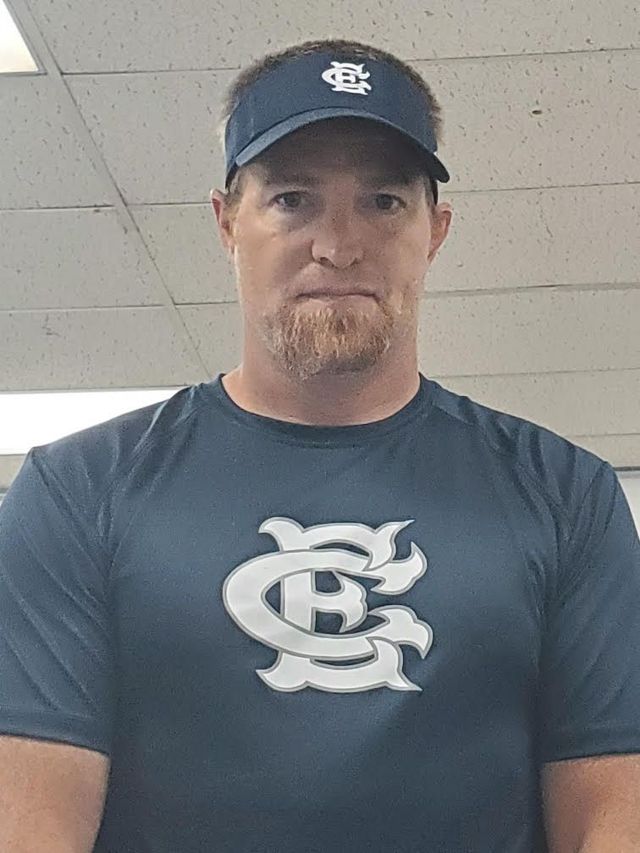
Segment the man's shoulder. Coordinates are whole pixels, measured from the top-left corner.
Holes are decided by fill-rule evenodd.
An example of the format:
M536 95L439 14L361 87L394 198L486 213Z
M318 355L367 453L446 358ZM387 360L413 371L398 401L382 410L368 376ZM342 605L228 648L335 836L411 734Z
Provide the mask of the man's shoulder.
M549 427L530 419L495 408L435 383L434 405L449 422L459 426L458 434L466 434L468 441L473 441L479 452L485 452L502 460L505 470L534 484L551 500L571 512L571 505L583 497L596 476L606 469L612 471L611 465L592 451L575 443Z
M88 500L89 493L96 495L103 494L118 478L130 471L137 457L150 448L162 448L170 444L174 437L199 409L203 405L198 386L189 386L178 391L166 400L127 412L87 428L77 431L52 442L32 448L30 454L42 467L48 469L70 492Z

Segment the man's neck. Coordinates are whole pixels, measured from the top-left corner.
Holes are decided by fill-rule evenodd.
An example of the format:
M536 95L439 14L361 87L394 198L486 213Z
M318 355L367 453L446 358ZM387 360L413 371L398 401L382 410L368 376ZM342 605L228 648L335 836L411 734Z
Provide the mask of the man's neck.
M404 365L394 370L379 371L369 374L318 375L303 381L287 376L247 370L243 363L223 377L223 385L230 398L241 408L253 413L288 422L322 426L352 425L375 422L391 416L408 404L418 391L421 382L416 363L411 367Z

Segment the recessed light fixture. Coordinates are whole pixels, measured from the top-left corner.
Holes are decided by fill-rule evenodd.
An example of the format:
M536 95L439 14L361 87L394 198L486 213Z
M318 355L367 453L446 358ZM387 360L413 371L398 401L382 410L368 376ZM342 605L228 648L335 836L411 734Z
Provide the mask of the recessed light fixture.
M4 0L0 0L0 73L32 73L40 71L31 54L21 33Z

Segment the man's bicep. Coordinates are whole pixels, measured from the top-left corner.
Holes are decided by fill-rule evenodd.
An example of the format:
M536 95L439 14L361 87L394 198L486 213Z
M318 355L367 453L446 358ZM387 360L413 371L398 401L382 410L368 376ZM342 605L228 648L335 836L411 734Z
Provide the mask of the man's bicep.
M89 511L82 515L77 500L33 452L28 457L0 507L0 733L73 745L110 754L113 705L113 669L107 560L90 527Z
M538 732L540 762L551 762L597 755L636 753L640 747L640 544L629 506L616 475L610 465L603 464L573 521L572 538L563 555L561 584L549 610L541 662Z
M640 850L640 755L605 755L548 763L543 766L541 781L547 839L550 853L580 850L623 853Z
M92 849L101 821L109 770L109 758L104 754L71 745L9 736L0 736L0 850L45 850L51 853L89 853Z

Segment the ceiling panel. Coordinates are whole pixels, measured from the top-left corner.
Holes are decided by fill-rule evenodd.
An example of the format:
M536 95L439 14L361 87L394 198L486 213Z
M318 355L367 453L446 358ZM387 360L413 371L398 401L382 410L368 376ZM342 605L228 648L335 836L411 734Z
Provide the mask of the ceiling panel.
M131 208L131 213L155 262L175 301L181 303L208 302L228 302L237 300L234 269L222 247L212 206L208 203L200 205L180 205L137 207Z
M442 157L452 176L452 189L473 190L640 182L640 159L637 155L637 143L640 136L640 111L638 107L638 82L640 78L640 51L617 52L463 61L445 63L414 63L416 67L432 87L442 106L445 120ZM541 116L533 114L532 110L542 110Z
M0 312L0 339L2 343L0 369L0 391L68 390L176 386L201 381L165 310L160 308L139 308L38 312Z
M159 304L159 300L149 270L150 262L139 241L125 234L113 209L102 208L0 212L0 310Z
M0 455L0 494L8 488L18 472L24 460L24 455Z
M541 374L515 376L439 377L429 366L429 359L423 358L421 362L423 372L457 393L465 395L489 407L532 421L580 443L588 436L611 436L611 441L619 441L619 453L638 448L638 425L640 421L640 370L626 371L607 370L598 372ZM623 440L625 435L632 436L626 446ZM631 461L623 462L619 460L615 464L631 465ZM634 456L636 466L640 457Z
M202 306L183 306L179 310L193 340L210 372L213 375L220 371L229 371L240 363L242 350L242 315L238 303L228 303Z
M640 470L640 434L630 435L590 436L577 439L567 436L567 438L584 447L607 461L616 468L634 468Z
M183 0L178 4L170 0L114 0L100 5L93 0L68 0L62 5L54 0L29 0L29 4L63 71L109 71L232 67L274 50L309 39L338 37L370 42L412 59L589 50L633 47L638 41L637 5L631 0L617 0L614 14L607 3L563 4L553 0L539 0L534 5L523 0L504 0L500 3L470 3L466 0L450 0L445 4L409 3L405 0L380 0L359 5L341 0L308 5L294 0L239 0L203 4L198 0Z
M640 184L476 193L443 194L443 199L452 202L454 214L449 235L428 275L427 289L445 291L540 286L556 284L604 284L639 281L638 246L640 231Z
M30 208L98 205L107 203L107 192L67 121L62 104L58 102L50 78L42 75L32 76L0 75L0 113L3 117L0 127L0 149L3 166L0 184L0 208Z
M228 72L162 73L161 74L86 76L68 77L66 81L90 131L126 201L130 204L208 201L210 191L223 176L223 160L216 133L222 88L230 77Z
M416 65L431 84L445 109L445 141L441 154L453 177L449 188L456 191L568 185L640 182L640 160L635 156L640 123L636 88L640 73L640 52L466 60L455 63L420 63ZM222 89L230 77L228 71L67 77L72 94L125 199L132 204L208 201L210 189L222 183L223 161L215 133ZM624 125L628 132L611 134L610 127ZM543 111L539 117L531 113L535 108Z
M637 332L640 313L640 287L632 290L588 291L573 291L560 288L500 294L427 296L422 302L418 344L423 358L437 373L445 375L467 375L609 370L640 368L640 337Z

